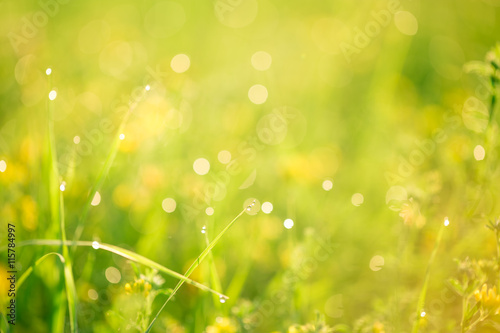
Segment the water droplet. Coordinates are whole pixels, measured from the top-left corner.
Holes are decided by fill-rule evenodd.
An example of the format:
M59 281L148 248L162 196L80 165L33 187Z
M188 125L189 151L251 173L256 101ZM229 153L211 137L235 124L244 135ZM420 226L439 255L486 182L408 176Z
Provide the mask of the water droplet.
M146 91L150 91L150 85L146 85L145 88Z
M481 145L477 145L474 149L474 158L479 161L483 160L485 157L485 150Z
M426 312L424 311L422 311L420 315L421 318L422 316L422 318L426 316Z
M124 140L125 136L122 132L119 136L120 141L121 140Z
M204 158L199 158L194 161L193 166L194 171L199 175L204 175L208 173L210 169L210 164L208 160Z
M92 200L91 205L94 206L100 205L99 204L101 200L101 197L99 192L96 192Z
M262 104L267 100L268 96L268 92L266 87L262 85L258 84L251 86L248 92L248 97L252 103L257 104Z
M286 219L284 222L284 227L288 229L291 229L294 225L294 223L292 219Z
M167 198L162 201L162 208L165 212L170 213L174 212L176 208L176 202L174 199L170 198Z
M266 214L268 214L272 212L273 208L273 207L272 203L268 202L264 202L261 207L262 211Z
M218 153L218 159L220 163L225 164L229 163L231 160L231 153L229 151L223 150Z
M92 247L97 250L98 249L100 248L100 244L96 241L93 241L92 243Z
M97 291L93 289L89 289L88 292L88 297L92 300L96 300L98 299L98 295Z
M330 180L329 179L325 180L322 184L322 188L326 191L330 191L333 187L333 182Z
M55 100L56 96L57 98L57 92L55 90L51 90L53 91L50 91L49 95L49 99L51 100Z
M225 303L226 302L226 298L224 296L220 296L220 301L221 303Z
M201 233L205 234L206 232L206 226L203 226L201 232Z
M270 54L264 51L259 51L255 53L254 53L251 58L251 63L253 67L257 70L262 71L269 69L272 63L272 58Z
M445 217L444 224L444 226L448 226L450 223L448 217Z
M63 181L60 186L60 190L62 191L65 191L66 187L66 183Z
M172 60L171 61L171 67L173 71L177 73L181 73L185 72L189 69L190 65L190 59L187 55L183 54L179 54L175 56L174 56Z
M352 196L351 201L354 206L360 206L364 201L364 196L360 193L356 193Z
M51 68L47 68L46 71L46 75L50 75L52 71Z

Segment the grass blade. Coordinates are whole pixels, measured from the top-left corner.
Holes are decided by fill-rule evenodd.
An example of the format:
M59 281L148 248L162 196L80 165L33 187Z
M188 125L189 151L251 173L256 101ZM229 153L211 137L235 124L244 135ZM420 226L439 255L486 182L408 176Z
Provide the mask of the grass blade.
M217 290L222 290L222 286L219 275L218 276L217 270L212 252L210 252L208 256L208 261L210 278L210 282L212 287ZM204 236L207 248L210 244L208 236L208 231L205 231ZM221 308L221 304L214 294L214 304L217 308Z
M67 241L63 242L59 240L55 240L35 239L36 240L23 241L15 245L19 247L31 245L47 245L56 246L61 245L66 246L72 246L91 247L104 250L108 252L114 253L122 257L157 270L171 276L205 291L213 293L223 298L227 298L227 296L189 278L143 256L129 250L116 246L104 243L100 243L88 241Z
M198 267L200 263L204 260L207 255L218 242L220 239L235 222L238 218L242 216L245 211L253 206L253 204L245 208L224 228L198 257L187 270L184 276L189 277L192 272ZM146 332L147 333L151 331L152 327L159 316L167 304L173 297L182 285L184 281L180 281L174 289L151 322ZM223 296L224 300L228 298L227 296Z
M434 248L429 259L425 275L424 283L421 290L418 301L417 306L417 316L413 328L412 333L418 333L420 325L421 313L424 308L427 291L430 275L430 268L433 263L441 242L443 236L444 230L448 224L443 224L440 229L437 236Z
M113 142L104 164L98 175L97 179L92 187L86 202L85 202L81 216L76 227L73 239L75 241L79 240L83 232L85 225L85 221L87 217L90 210L92 200L96 194L101 188L109 172L117 154L120 146L120 141L119 134L123 132L128 119L130 115L135 109L142 99L144 95L142 95L141 99L131 104L129 109L122 120L117 132L114 137Z
M68 303L70 322L71 332L78 332L77 322L76 305L77 300L76 291L72 270L71 261L67 247L64 243L66 238L64 215L64 204L62 192L60 189L60 183L59 174L57 166L57 156L54 129L54 106L53 99L48 101L48 146L49 176L49 197L51 217L52 220L51 229L54 229L58 224L60 228L60 236L63 244L62 249L64 259L64 272L66 292ZM51 85L50 75L49 77L49 89Z
M37 266L43 262L44 260L50 256L54 255L60 258L61 263L64 263L65 261L64 257L60 254L56 252L51 252L46 254L41 257L23 273L17 282L17 288L19 289L24 282L31 274Z

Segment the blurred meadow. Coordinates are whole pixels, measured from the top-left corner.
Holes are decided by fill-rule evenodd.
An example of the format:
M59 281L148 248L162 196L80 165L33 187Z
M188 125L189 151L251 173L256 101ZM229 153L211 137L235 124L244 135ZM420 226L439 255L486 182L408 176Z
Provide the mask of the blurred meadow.
M446 0L430 2L414 0L333 1L219 0L201 2L165 0L127 1L22 0L1 2L0 133L0 278L1 332L127 332L224 333L247 332L300 333L500 332L500 238L498 112L500 49L500 0ZM8 247L15 243L15 298L10 297ZM8 306L15 299L15 326Z

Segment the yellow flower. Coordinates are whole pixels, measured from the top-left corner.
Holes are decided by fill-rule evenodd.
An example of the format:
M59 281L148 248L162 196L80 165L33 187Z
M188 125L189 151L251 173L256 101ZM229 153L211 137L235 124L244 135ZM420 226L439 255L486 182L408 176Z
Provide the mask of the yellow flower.
M127 294L136 293L144 293L144 297L145 295L147 297L152 289L152 285L148 282L141 278L141 279L136 280L132 286L130 283L126 283L124 288Z
M407 202L403 204L400 212L398 216L402 217L405 224L410 226L414 225L418 228L424 227L422 226L425 225L426 221L425 217L420 213L419 205L410 198Z
M206 333L235 333L237 332L237 328L232 321L228 318L217 317L216 319L216 323L214 325L206 327Z
M476 300L483 308L491 310L497 310L496 313L500 313L500 296L497 292L496 285L492 288L488 288L487 284L483 284L481 290L475 290L474 295Z
M373 324L373 333L385 333L384 326L383 324L378 321Z

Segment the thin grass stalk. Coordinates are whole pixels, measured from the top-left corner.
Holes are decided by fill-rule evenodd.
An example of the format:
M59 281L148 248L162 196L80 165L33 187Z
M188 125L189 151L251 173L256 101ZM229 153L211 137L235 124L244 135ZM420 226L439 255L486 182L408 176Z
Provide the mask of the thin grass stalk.
M195 270L221 238L238 219L238 218L242 216L245 211L252 208L253 204L245 208L223 229L207 247L195 260L188 269L184 275L185 277L189 277L194 270ZM150 324L146 331L146 333L150 332L155 322L169 301L171 300L182 285L184 281L180 281L176 286L172 292L162 306L153 319ZM225 296L220 299L229 299Z
M421 314L424 308L429 280L430 278L430 269L434 261L440 245L444 232L446 225L442 225L438 233L435 244L427 265L424 281L418 300L416 312L416 319L413 328L412 333L418 333L420 325L421 318Z
M187 283L205 291L213 293L223 298L227 298L227 296L186 277L185 276L170 269L143 256L131 251L110 244L87 241L67 241L63 242L59 240L41 239L35 239L33 240L19 242L16 246L18 247L34 245L62 246L92 247L95 249L99 249L116 254L122 257L157 270Z

